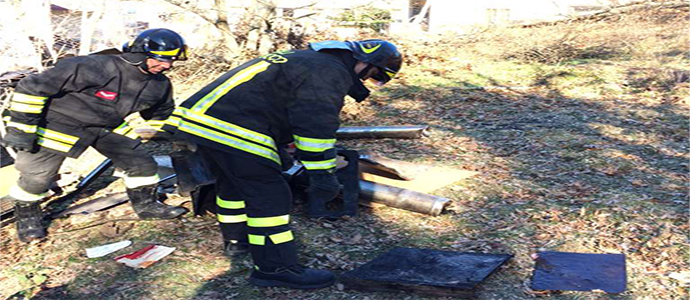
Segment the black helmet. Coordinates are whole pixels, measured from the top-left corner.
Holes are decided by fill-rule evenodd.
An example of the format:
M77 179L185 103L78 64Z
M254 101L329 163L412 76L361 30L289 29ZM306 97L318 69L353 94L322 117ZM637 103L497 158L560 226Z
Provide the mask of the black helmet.
M373 39L372 40L356 41L348 41L346 42L353 53L353 57L358 60L364 62L369 63L379 68L380 71L371 78L382 83L385 83L389 81L398 73L401 68L402 62L402 55L392 43L383 40Z
M187 46L185 43L183 38L177 33L168 29L150 29L141 33L134 39L123 46L123 52L128 53L144 53L149 57L164 61L187 60Z

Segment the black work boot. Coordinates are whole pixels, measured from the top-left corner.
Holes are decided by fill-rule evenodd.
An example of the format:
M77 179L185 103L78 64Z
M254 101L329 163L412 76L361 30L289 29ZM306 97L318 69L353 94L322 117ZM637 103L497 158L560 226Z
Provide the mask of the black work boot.
M299 265L294 265L287 267L279 267L272 270L262 270L256 267L250 276L249 282L255 286L268 287L287 287L301 289L314 289L327 287L333 284L335 280L335 276L332 272L324 270L317 270L303 267Z
M129 197L134 210L141 219L172 219L188 212L187 208L167 205L158 201L156 189L156 185L148 185L130 189L127 189L127 193Z
M20 241L27 243L33 240L45 237L47 234L46 230L42 223L43 214L40 205L40 201L27 201L15 200L15 209L14 213L17 232L18 237Z
M238 257L249 253L249 246L248 242L245 241L227 240L225 241L224 242L224 254L228 257Z

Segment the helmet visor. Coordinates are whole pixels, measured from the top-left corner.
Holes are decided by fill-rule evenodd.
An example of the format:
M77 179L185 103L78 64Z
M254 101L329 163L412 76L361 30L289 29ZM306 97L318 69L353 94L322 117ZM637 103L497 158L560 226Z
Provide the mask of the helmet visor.
M161 61L168 61L166 62L181 60L187 60L187 55L188 47L185 45L180 46L182 47L171 50L162 50L158 51L154 50L149 51L154 58Z
M389 81L394 77L396 73L389 69L377 68L378 72L371 76L371 80L372 79L381 83L381 86Z

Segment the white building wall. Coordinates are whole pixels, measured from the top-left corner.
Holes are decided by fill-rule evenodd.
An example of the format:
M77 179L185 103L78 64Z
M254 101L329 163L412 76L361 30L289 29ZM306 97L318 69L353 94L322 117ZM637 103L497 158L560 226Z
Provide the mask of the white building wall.
M487 10L508 10L508 21L513 22L545 21L561 19L573 14L572 6L596 6L605 7L612 2L605 0L486 0L482 1L464 0L427 0L433 2L430 9L429 22L429 31L436 32L451 30L463 32L476 25L485 25L491 19ZM633 0L618 0L619 5L632 2Z

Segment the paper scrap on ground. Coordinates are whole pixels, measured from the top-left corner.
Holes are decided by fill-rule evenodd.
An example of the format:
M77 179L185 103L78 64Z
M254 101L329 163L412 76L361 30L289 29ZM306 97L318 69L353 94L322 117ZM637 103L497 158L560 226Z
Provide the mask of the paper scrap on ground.
M115 260L128 266L134 268L145 268L173 252L177 248L157 245L151 245L129 254L118 256Z
M104 256L117 251L126 247L127 247L133 243L128 240L124 240L126 241L122 241L95 247L86 249L86 256L89 258L95 258Z
M685 284L690 283L690 271L679 271L681 272L676 272L669 274L669 277L673 279L677 280Z

